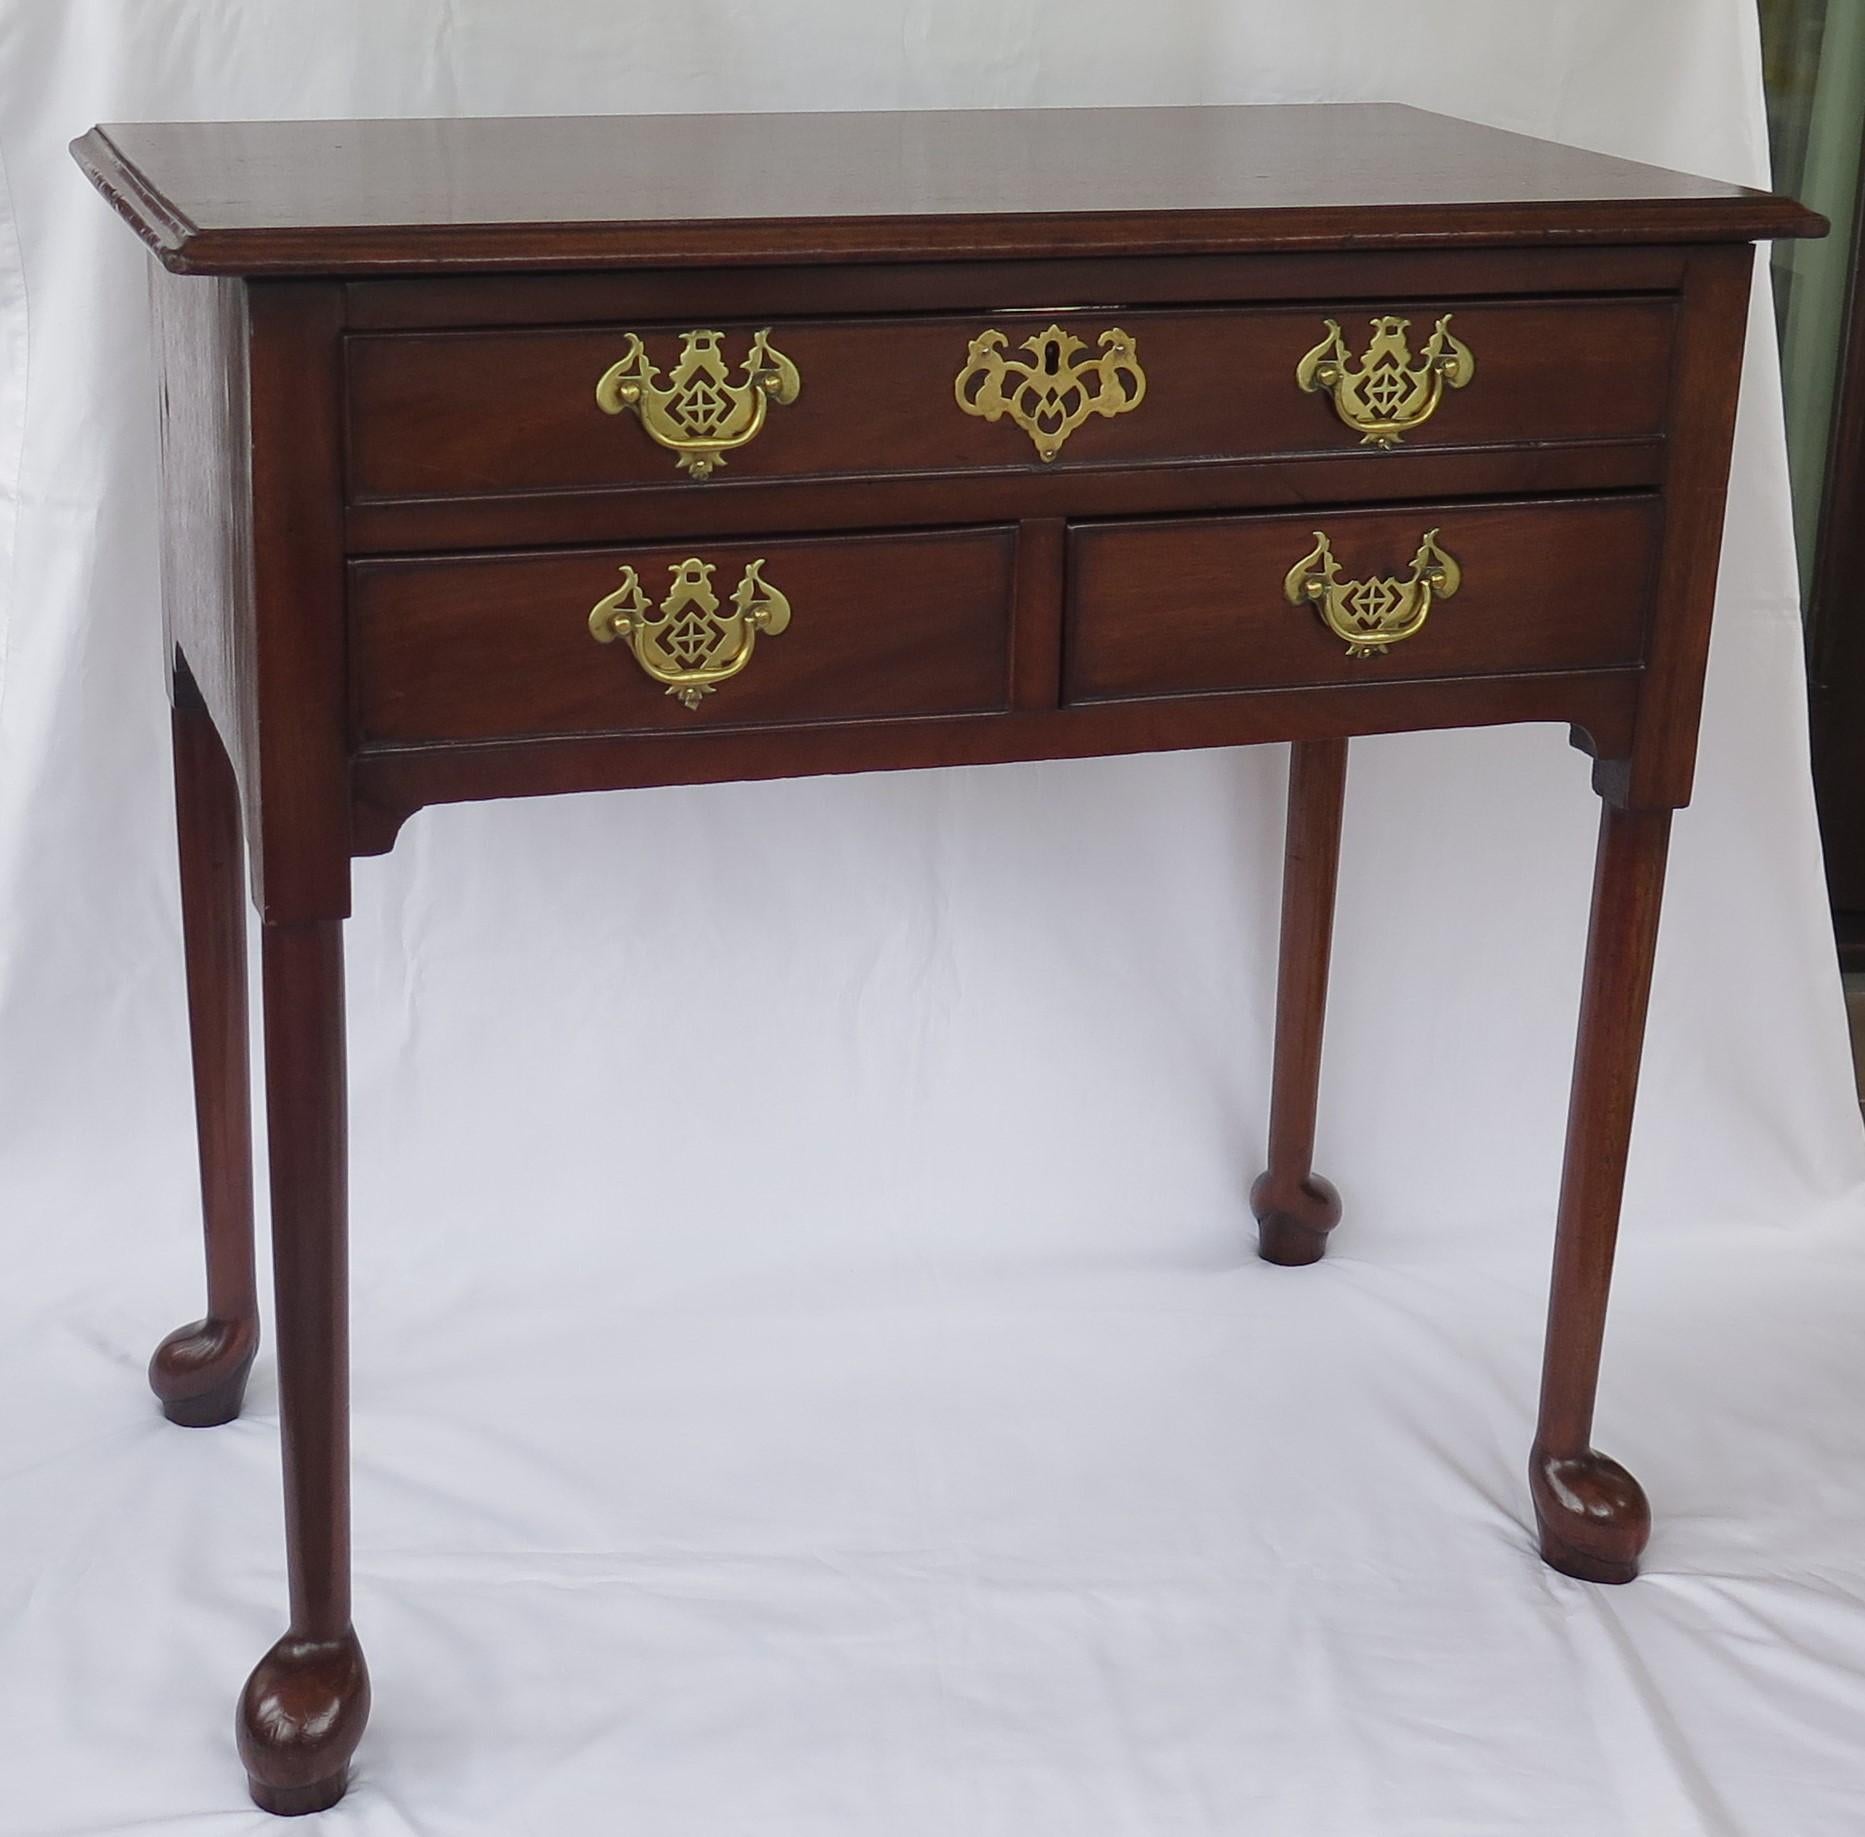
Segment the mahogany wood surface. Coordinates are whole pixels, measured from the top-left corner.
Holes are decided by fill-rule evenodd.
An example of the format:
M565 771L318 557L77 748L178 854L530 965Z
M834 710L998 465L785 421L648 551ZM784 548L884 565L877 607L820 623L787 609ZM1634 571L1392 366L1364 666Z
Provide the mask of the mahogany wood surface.
M349 550L355 557L659 540L675 529L687 537L796 535L859 527L891 529L916 524L991 523L1011 514L1021 519L1118 517L1354 504L1651 488L1663 483L1670 452L1665 438L1559 444L1522 444L1485 449L1399 448L1371 467L1367 448L1247 460L1199 459L1135 467L1058 465L1027 473L974 467L963 473L886 475L849 481L764 481L723 475L699 488L683 481L637 487L355 503L344 514Z
M95 128L78 143L79 162L166 264L181 272L258 274L746 262L1094 252L1111 256L1345 245L1505 244L1575 236L1606 243L1729 240L1806 233L1812 215L1790 201L1397 105L1294 106L392 121L142 124Z
M256 434L252 441L251 615L256 633L250 694L260 711L256 726L261 816L253 861L258 900L263 914L291 919L348 917L350 906L347 823L346 648L343 605L341 509L329 489L340 464L341 432L338 384L341 291L319 282L286 282L249 289L249 403Z
M1753 265L1752 255L1738 247L1696 251L1685 276L1685 313L1674 361L1673 402L1664 490L1666 534L1653 600L1647 680L1640 704L1639 730L1623 767L1595 774L1596 785L1614 802L1629 808L1678 808L1690 801L1704 678L1715 596Z
M253 1797L262 1808L286 1814L320 1810L340 1799L370 1708L368 1675L351 1622L347 1271L347 1118L342 933L334 920L264 927L265 1057L277 1351L290 1618L288 1630L255 1667L240 1701L236 1730Z
M1529 1471L1543 1554L1551 1566L1587 1581L1630 1581L1650 1532L1650 1509L1636 1480L1618 1463L1592 1449L1591 1436L1607 1303L1619 1224L1672 816L1667 809L1629 811L1606 805L1602 814L1557 1226L1539 1417Z
M1662 528L1659 500L1644 495L1467 505L1417 504L1395 509L1094 523L1071 528L1064 698L1068 702L1287 685L1586 670L1636 665L1643 656L1652 578ZM1423 631L1379 657L1355 658L1309 605L1292 606L1283 593L1284 578L1325 532L1347 580L1406 576L1423 537L1435 527L1439 543L1464 569L1458 593L1434 606ZM1160 643L1161 613L1170 617L1172 643Z
M766 729L711 729L364 748L353 761L353 845L358 853L386 853L403 821L427 804L596 790L1183 750L1322 737L1535 721L1567 723L1595 757L1619 760L1630 745L1645 673L1630 669L1381 682L1375 675L1315 687L1260 689L1074 705L1066 709L1017 707L1005 714L868 721ZM1019 654L1034 649L1012 634Z
M964 531L648 547L353 564L351 597L353 729L358 745L605 732L702 732L711 728L979 712L1008 706L1015 525ZM714 567L711 589L723 602L754 561L792 606L788 630L756 641L751 666L689 710L644 672L624 644L598 645L587 624L592 606L621 586L620 568L632 566L645 596L657 605L671 591L673 571L690 556Z
M252 601L252 437L247 288L235 280L178 281L150 262L151 308L162 381L160 425L160 577L165 659L174 701L204 708L233 767L241 798L247 846L256 848L260 819L256 696L251 693L255 643ZM183 767L177 754L178 796Z
M1544 719L1569 723L1604 805L1530 1492L1548 1562L1593 1581L1631 1577L1650 1521L1638 1483L1592 1447L1592 1419L1671 812L1689 799L1755 238L1820 231L1793 202L1388 106L530 121L142 125L92 130L75 157L151 249L163 393L163 581L209 1273L209 1320L166 1342L151 1373L171 1415L206 1422L234 1414L254 1338L238 844L263 921L265 1041L290 1626L249 1680L237 1731L254 1798L278 1813L315 1811L340 1796L370 1702L350 1605L342 945L353 856L383 851L422 805L453 800L1285 741L1292 753L1268 1169L1252 1192L1266 1258L1293 1264L1321 1255L1340 1203L1312 1166L1349 735ZM644 331L664 367L680 331L764 327L803 369L803 392L703 483L593 398L623 331ZM975 332L999 323L1015 337L1062 320L1137 337L1149 395L1131 414L1084 423L1050 464L1014 425L964 416L952 388ZM714 563L722 587L756 559L793 608L740 672L688 709L587 625L628 564L655 596L689 556ZM1478 373L1393 452L1365 447L1293 373L1332 315L1361 350L1368 318L1452 313ZM1430 528L1465 571L1418 635L1359 659L1282 585L1324 529L1348 579L1402 573Z
M206 1257L206 1316L164 1338L150 1361L150 1381L168 1419L189 1427L217 1426L238 1416L259 1338L253 1231L253 1181L243 844L237 785L229 758L197 693L184 679L171 711L182 916Z
M632 417L591 413L593 388L634 330L664 372L680 357L679 323L592 329L357 336L348 341L350 486L353 500L664 485L679 477L674 456L655 446ZM998 312L989 315L767 322L773 344L798 366L803 389L711 483L928 471L1038 473L1047 468L1027 434L1007 419L993 424L952 412L953 386L976 334L1001 329L1014 356L1059 315ZM1106 328L1127 332L1146 375L1146 398L1132 413L1083 423L1052 463L1057 468L1353 450L1361 441L1320 394L1289 413L1292 373L1335 315L1359 348L1370 335L1366 315L1328 299L1312 307L1172 312L1112 305L1059 314L1090 350ZM1410 316L1419 343L1443 314L1478 356L1478 383L1457 393L1407 444L1424 447L1649 439L1663 434L1674 311L1667 299L1474 304L1441 293L1424 300L1388 300L1382 309ZM725 321L724 355L735 361L760 325Z
M1250 1201L1259 1225L1259 1255L1272 1263L1299 1267L1319 1260L1343 1209L1338 1191L1313 1169L1325 1012L1336 900L1348 754L1346 738L1297 742L1291 749L1267 1168L1251 1188Z
M753 267L614 267L608 270L424 274L418 277L350 279L346 286L346 322L358 332L626 326L638 319L684 325L803 318L1122 307L1334 302L1375 311L1386 301L1439 294L1469 300L1594 294L1674 296L1680 289L1691 245L1639 246L1560 240L1507 246L1381 247L1372 266L1352 242L1287 251L1169 256L1113 265L1101 257L900 259L857 266L806 264L776 256Z

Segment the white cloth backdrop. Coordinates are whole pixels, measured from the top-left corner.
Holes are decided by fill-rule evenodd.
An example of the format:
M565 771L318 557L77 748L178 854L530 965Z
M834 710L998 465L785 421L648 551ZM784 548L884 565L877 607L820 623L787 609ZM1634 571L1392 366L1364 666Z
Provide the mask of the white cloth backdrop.
M1321 1161L1348 1201L1330 1261L1303 1273L1256 1263L1243 1195L1261 1154L1284 759L1280 749L615 796L429 812L357 874L352 966L357 1608L378 1706L335 1832L950 1837L1435 1837L1584 1830L1596 1837L1815 1837L1865 1829L1865 1411L1858 1402L1865 1170L1816 859L1775 366L1765 309L1752 338L1697 805L1679 821L1600 1423L1658 1512L1645 1579L1613 1592L1552 1577L1533 1558L1524 1480L1595 814L1584 760L1550 727L1361 743L1352 770ZM418 4L410 0L3 0L0 9L0 610L0 1475L0 1830L32 1836L258 1831L229 1738L236 1687L283 1623L274 1379L263 1353L244 1421L212 1434L169 1429L143 1390L143 1360L201 1297L154 552L154 415L141 252L70 165L65 142L96 119L1390 98L1739 181L1767 179L1751 0L1310 0L1298 7L1212 0L719 0Z

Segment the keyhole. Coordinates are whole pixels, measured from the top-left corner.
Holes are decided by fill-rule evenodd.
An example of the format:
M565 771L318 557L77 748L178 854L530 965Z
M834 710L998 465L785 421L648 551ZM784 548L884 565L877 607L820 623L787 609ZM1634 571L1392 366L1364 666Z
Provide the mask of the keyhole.
M1053 376L1059 373L1059 349L1053 341L1045 345L1043 368L1046 375Z

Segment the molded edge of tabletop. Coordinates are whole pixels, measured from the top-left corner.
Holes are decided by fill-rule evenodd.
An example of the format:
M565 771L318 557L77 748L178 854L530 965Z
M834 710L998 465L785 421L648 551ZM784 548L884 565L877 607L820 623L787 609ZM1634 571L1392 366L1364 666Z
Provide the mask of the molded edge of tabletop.
M115 126L99 124L69 143L77 165L168 271L178 274L264 277L684 266L814 265L838 262L1299 252L1355 249L1735 242L1824 236L1830 227L1823 216L1785 195L1728 185L1712 195L1645 198L1215 207L1184 209L618 220L198 226L115 143Z

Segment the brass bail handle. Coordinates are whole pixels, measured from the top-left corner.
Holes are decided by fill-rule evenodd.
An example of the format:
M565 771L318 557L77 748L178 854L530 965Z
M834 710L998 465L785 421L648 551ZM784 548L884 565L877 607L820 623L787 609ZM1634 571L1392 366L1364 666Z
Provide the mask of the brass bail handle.
M1452 313L1438 319L1434 331L1414 362L1407 335L1410 320L1392 314L1372 319L1373 335L1364 356L1357 360L1350 353L1340 326L1332 317L1324 321L1328 336L1301 359L1296 368L1297 385L1306 393L1329 393L1340 421L1362 435L1362 444L1388 450L1433 418L1447 388L1462 390L1475 378L1475 358L1468 346L1450 332Z
M1436 601L1452 599L1463 583L1460 564L1438 544L1439 529L1427 531L1412 561L1409 576L1343 580L1327 534L1315 531L1316 547L1290 570L1284 582L1285 597L1294 605L1312 605L1329 630L1346 642L1348 657L1367 658L1383 655L1389 648L1420 633Z
M670 565L671 587L657 608L651 603L632 565L621 567L622 584L590 609L587 627L598 643L626 642L642 670L689 710L694 710L723 683L740 674L750 664L759 634L781 635L791 620L788 598L763 578L764 558L751 562L732 592L729 611L711 585L716 566L695 556Z
M795 401L802 387L796 364L770 344L770 328L756 332L735 383L722 349L724 332L699 328L684 333L681 356L664 382L638 333L627 334L623 355L602 374L595 387L596 404L608 415L634 414L653 442L675 454L677 466L697 482L725 464L724 455L747 445L762 431L770 404L787 405Z

